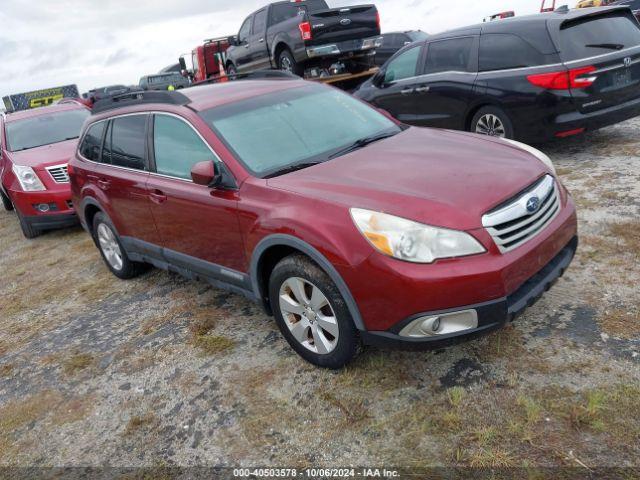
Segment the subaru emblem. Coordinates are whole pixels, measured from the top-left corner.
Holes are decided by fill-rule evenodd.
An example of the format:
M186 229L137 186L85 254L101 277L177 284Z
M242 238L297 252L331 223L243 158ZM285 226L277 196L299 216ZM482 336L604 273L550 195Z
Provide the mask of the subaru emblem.
M340 19L340 24L344 26L349 25L352 23L351 19L346 18L341 20Z
M529 199L526 204L526 208L528 213L532 214L536 213L539 210L540 206L540 199L536 196L534 196Z
M629 68L631 66L632 62L632 61L631 57L625 57L624 59L624 63L625 67Z

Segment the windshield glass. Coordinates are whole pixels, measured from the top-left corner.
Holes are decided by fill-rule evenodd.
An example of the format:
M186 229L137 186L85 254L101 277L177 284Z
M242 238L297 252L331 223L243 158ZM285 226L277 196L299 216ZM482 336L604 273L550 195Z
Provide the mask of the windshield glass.
M305 164L326 161L334 154L362 139L386 133L393 134L402 131L400 127L376 110L346 94L331 88L316 85L301 87L203 111L201 115L253 175L263 178L297 164Z
M89 115L89 111L85 109L80 109L53 113L6 123L7 146L9 151L19 151L78 138L83 122Z

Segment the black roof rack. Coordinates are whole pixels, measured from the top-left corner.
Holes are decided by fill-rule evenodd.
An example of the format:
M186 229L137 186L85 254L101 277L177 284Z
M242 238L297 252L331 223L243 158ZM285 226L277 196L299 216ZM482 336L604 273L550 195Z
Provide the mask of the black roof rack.
M224 82L225 79L230 81L243 80L299 80L302 78L289 72L278 70L257 70L257 71L245 73L238 73L230 75L222 75L211 77L193 84L191 86L197 86Z
M180 105L186 105L190 103L190 99L178 91L154 91L141 90L129 92L101 99L94 103L92 110L93 115L110 110L135 105L159 103L163 104Z

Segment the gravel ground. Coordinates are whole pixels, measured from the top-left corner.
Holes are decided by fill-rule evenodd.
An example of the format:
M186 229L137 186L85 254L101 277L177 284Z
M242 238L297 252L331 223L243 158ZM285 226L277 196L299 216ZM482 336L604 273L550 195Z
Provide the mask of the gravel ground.
M49 233L33 241L23 240L14 214L0 212L0 465L13 466L298 466L376 465L422 467L438 466L479 467L640 467L640 301L638 260L640 255L640 159L640 118L576 139L540 146L551 156L579 206L581 246L568 274L516 323L485 338L448 349L419 353L367 349L352 366L338 373L315 369L296 356L282 339L273 320L246 299L154 269L134 281L122 282L109 273L88 236L79 228Z

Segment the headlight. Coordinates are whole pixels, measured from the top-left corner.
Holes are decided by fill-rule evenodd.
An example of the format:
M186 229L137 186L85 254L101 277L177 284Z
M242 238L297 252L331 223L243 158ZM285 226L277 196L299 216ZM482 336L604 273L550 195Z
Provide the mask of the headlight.
M551 160L547 155L540 151L526 144L513 140L503 138L503 140L521 149L526 151L534 156L543 163L552 171L554 175L557 175L555 168Z
M474 238L465 232L434 227L422 224L398 217L378 212L355 208L351 208L350 212L356 226L373 247L384 254L405 261L417 263L432 263L437 259L463 256L477 254L485 252L483 246Z
M45 186L42 183L39 178L31 167L18 165L13 165L13 171L17 178L21 186L24 191L41 191L46 190Z

